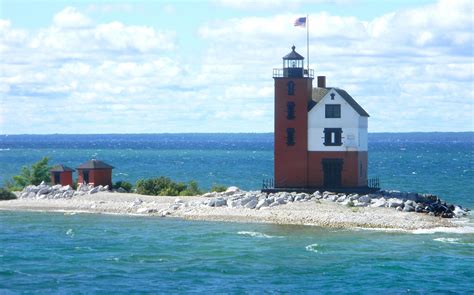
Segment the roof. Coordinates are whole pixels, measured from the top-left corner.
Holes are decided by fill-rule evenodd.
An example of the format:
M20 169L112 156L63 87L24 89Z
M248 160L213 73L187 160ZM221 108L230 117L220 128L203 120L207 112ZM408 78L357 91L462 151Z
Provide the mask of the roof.
M302 60L305 58L295 51L295 47L293 44L292 48L292 52L291 52L283 57L284 60Z
M75 171L75 170L67 166L61 164L57 164L59 165L56 165L50 169L50 172L71 172Z
M333 89L360 115L361 116L365 117L369 117L369 115L345 90L337 88L314 88L312 94L312 101L316 102L314 103L310 103L308 106L308 113L327 93L331 90ZM325 89L326 91L323 90Z
M92 159L80 165L77 169L113 169L114 167L102 161L94 159Z
M352 98L345 90L336 88L332 88L350 105L360 116L369 117L369 114Z

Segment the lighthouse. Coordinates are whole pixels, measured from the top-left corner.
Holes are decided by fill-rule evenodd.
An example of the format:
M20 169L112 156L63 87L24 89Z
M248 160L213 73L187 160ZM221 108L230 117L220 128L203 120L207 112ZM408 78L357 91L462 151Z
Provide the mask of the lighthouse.
M370 191L367 178L368 162L367 128L369 114L343 89L331 87L326 87L326 76L317 76L317 87L313 88L314 70L304 67L304 57L299 54L294 45L291 52L283 57L283 68L273 70L274 86L274 129L274 190L305 190L328 189L335 191Z

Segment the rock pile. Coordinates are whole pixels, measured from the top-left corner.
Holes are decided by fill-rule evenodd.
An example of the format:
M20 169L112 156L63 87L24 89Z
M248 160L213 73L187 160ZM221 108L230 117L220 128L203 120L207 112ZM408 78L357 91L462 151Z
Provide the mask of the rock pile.
M60 184L52 186L46 184L43 182L37 186L33 185L29 185L22 190L19 195L19 198L42 199L69 199L73 197L78 195L93 194L102 191L107 191L109 186L99 186L95 187L91 185L79 185L76 191L69 185L65 186L61 186Z
M445 218L449 218L463 216L468 214L469 209L462 208L461 206L449 205L441 201L438 197L426 194L408 193L404 193L396 191L382 191L376 194L364 194L366 195L325 192L321 193L317 191L312 194L289 192L268 193L263 193L259 191L242 191L236 187L229 187L227 191L219 193L215 192L207 193L201 196L208 198L202 201L197 201L185 202L178 198L175 201L169 208L160 210L160 211L148 208L139 208L137 213L152 213L157 212L164 216L175 210L183 208L200 206L215 207L244 208L260 210L295 202L305 202L321 200L326 200L350 207L378 207L393 208L400 211L407 212L415 212L424 213ZM138 205L136 200L132 206Z

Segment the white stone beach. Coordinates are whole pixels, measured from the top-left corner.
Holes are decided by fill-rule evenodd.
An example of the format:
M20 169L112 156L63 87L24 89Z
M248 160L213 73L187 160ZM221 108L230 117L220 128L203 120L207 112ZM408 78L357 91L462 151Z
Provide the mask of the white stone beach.
M201 196L185 196L181 197L157 196L149 196L132 193L123 193L106 191L95 188L92 192L70 193L53 193L41 195L24 192L17 200L0 201L0 210L65 212L65 214L86 213L131 215L142 215L160 217L171 217L195 220L201 220L231 222L258 222L280 224L307 225L336 228L375 228L409 230L443 227L457 227L456 218L443 218L423 213L407 212L390 207L387 200L375 199L371 201L369 196L359 196L360 201L348 196L339 202L340 196L326 192L314 195L289 193L265 194L258 192L247 192L232 188L222 193L208 193ZM380 205L383 201L385 206Z

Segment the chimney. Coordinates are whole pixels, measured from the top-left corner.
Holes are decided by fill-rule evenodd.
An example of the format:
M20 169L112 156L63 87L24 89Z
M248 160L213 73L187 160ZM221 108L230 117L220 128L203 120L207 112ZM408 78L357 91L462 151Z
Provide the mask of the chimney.
M326 86L326 76L317 76L317 87L320 88L325 88Z

